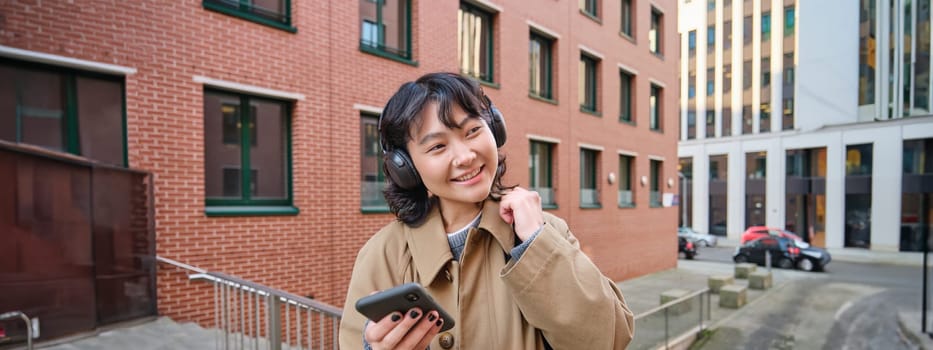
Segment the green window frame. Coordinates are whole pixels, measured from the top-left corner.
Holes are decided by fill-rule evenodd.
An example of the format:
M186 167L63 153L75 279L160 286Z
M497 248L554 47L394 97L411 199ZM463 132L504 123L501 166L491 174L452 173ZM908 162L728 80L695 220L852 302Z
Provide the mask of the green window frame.
M655 131L662 131L661 118L662 108L663 88L651 83L649 101L649 129Z
M651 17L649 33L649 51L657 56L662 56L663 54L662 46L663 24L663 14L657 8L651 7Z
M599 4L599 0L579 0L579 4L581 12L586 15L594 19L599 20L599 9L598 11Z
M268 9L256 4L254 0L202 0L202 6L206 9L247 20L279 29L294 33L298 31L292 24L291 0L278 0L280 7L279 9Z
M598 105L598 75L597 73L599 60L586 54L581 54L579 72L579 87L580 111L595 114L599 112Z
M361 113L360 120L360 140L361 144L360 155L360 161L361 211L365 213L386 213L390 211L382 191L385 185L385 175L383 165L383 155L378 128L378 115Z
M622 208L630 208L635 207L635 193L633 184L634 174L633 168L635 163L634 161L634 157L626 155L619 155L619 178L618 201L618 206Z
M412 54L412 45L411 0L360 0L361 22L375 23L378 32L374 42L360 33L360 50L364 52L410 65L417 66L417 62L413 61Z
M57 151L78 155L101 162L124 167L128 166L127 149L125 77L83 71L43 64L0 58L0 92L0 105L11 110L0 110L0 139L12 142L29 144Z
M633 0L621 0L621 25L620 32L630 38L634 37L633 33L634 23L633 17L632 15L634 11L633 6Z
M619 119L621 122L634 123L633 115L633 110L634 110L632 102L635 89L635 75L620 69L620 112Z
M293 206L291 117L293 107L292 102L211 88L205 88L204 116L205 120L205 213L209 216L271 215L298 215L298 208ZM274 174L280 170L282 186L279 196L260 193L261 189L271 189L271 193L278 191L275 181L261 182L259 170ZM281 164L265 167L262 162L272 159L269 154L277 149L282 152ZM220 124L209 119L218 117L211 104L215 98L220 109L218 116L223 119ZM279 120L270 119L276 114L263 114L277 107ZM223 164L223 159L236 161L240 164ZM266 154L253 158L253 152ZM218 179L216 170L221 170L222 177ZM218 160L213 165L208 160ZM276 143L276 134L281 138ZM237 138L230 142L233 135Z
M489 83L494 82L494 47L493 36L494 30L493 25L494 14L483 10L478 7L462 1L458 13L458 31L459 35L458 46L458 53L461 73Z
M580 208L601 208L598 184L598 166L599 152L595 150L581 148L580 155Z
M552 81L553 80L552 61L552 51L554 39L532 32L530 33L529 50L530 75L529 78L529 92L531 96L551 101L554 100Z
M660 189L662 166L662 161L658 160L650 160L650 190L649 203L650 207L655 208L661 207L662 203Z
M553 182L553 152L554 144L540 141L530 141L529 164L529 188L534 191L538 192L541 198L543 207L549 209L555 209L557 206L554 196Z

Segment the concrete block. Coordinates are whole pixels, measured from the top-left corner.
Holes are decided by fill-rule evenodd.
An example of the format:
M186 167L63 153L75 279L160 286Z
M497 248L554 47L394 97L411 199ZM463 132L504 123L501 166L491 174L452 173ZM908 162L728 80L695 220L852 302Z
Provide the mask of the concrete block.
M677 289L673 289L662 292L660 296L660 304L662 305L669 302L683 297L689 294L691 292L689 290ZM680 315L691 311L691 303L689 299L680 303L673 305L669 308L669 312L673 315Z
M771 288L773 284L772 279L772 274L767 271L758 271L749 275L749 288L753 289L764 290Z
M740 279L747 279L750 274L756 272L757 265L749 263L740 263L735 265L735 278Z
M734 280L732 276L726 275L721 275L717 276L712 276L708 277L708 287L713 294L718 294L720 290L723 286L733 284Z
M738 285L728 285L720 288L719 299L719 303L720 307L737 309L743 306L747 303L747 298L746 287Z

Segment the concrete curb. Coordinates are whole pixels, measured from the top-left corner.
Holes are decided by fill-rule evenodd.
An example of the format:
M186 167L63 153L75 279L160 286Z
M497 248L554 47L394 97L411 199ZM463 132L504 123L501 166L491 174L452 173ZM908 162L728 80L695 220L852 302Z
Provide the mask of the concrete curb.
M907 316L904 315L904 312L897 312L897 324L900 332L906 339L908 341L919 349L926 350L930 349L929 343L933 342L930 338L918 333L913 327L908 326ZM927 338L927 342L923 340Z
M723 318L714 322L707 327L707 329L714 330L719 327L724 323L732 319L737 315L741 314L750 307L759 303L766 299L771 294L786 287L789 281L784 281L765 292L757 298L749 302L742 307L738 309L734 312Z

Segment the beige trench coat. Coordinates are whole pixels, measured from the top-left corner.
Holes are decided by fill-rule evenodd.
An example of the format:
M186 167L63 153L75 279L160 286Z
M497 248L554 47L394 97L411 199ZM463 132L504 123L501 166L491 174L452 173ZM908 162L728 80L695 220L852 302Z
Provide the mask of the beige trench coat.
M579 244L563 220L545 212L545 226L517 262L506 255L517 243L511 227L498 215L499 203L486 201L478 229L470 229L460 262L453 259L440 215L436 206L420 227L410 227L397 221L386 226L370 239L359 252L350 282L339 333L341 350L363 350L362 330L367 319L357 312L354 306L358 299L373 292L409 282L417 282L424 286L441 306L455 319L455 327L438 335L431 343L431 350L448 349L544 349L542 335L553 349L624 349L632 338L634 330L633 315L616 285L602 274L589 258L580 251Z

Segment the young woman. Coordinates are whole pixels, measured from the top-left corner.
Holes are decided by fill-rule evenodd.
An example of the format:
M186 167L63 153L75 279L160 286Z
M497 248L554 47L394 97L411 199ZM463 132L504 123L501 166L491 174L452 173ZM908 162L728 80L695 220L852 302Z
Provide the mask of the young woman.
M579 250L579 244L563 220L542 211L538 193L500 184L506 165L498 150L505 141L505 123L476 82L453 73L433 73L402 85L388 102L379 121L388 184L385 194L390 209L399 219L380 230L360 249L351 278L339 334L341 349L453 349L624 349L633 335L633 317L617 287ZM454 328L441 333L442 321L435 310L402 310L379 320L368 320L354 309L355 302L361 297L408 282L420 283L455 321Z

